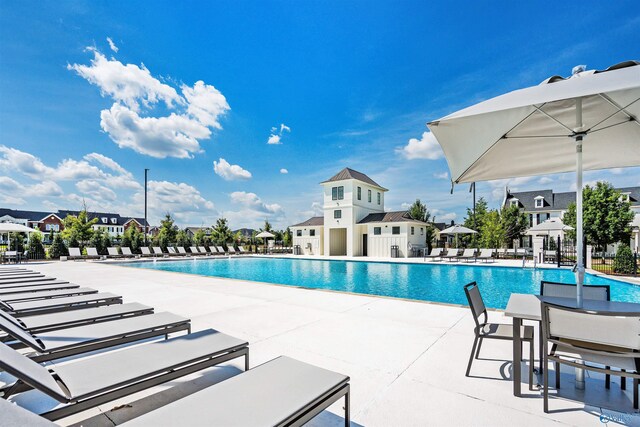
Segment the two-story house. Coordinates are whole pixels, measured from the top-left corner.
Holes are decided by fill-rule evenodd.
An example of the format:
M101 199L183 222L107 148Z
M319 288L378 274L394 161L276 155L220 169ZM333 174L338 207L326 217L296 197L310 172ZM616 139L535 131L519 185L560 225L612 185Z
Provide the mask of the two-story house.
M562 219L570 204L575 202L576 198L576 192L570 192L554 193L552 189L521 192L511 192L506 188L503 206L518 206L528 216L529 228L549 219ZM640 187L626 187L617 189L621 194L622 200L630 203L631 210L636 214L632 223L631 247L637 251L640 250ZM530 247L532 238L531 236L525 236L520 243L521 246Z
M299 246L306 255L390 257L392 247L398 246L398 256L407 257L411 246L425 246L426 223L409 217L408 211L385 212L384 205L385 192L389 191L364 174L349 168L345 168L329 179L321 183L323 190L323 216L311 218L301 223L291 226L294 246Z

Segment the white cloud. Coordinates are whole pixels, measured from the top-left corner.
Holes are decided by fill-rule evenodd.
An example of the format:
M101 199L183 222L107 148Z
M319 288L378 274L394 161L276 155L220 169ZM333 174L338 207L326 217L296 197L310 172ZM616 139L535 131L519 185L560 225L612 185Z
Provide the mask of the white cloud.
M94 199L101 201L109 201L111 202L116 200L117 196L115 192L109 188L103 185L99 182L95 180L86 179L88 180L81 180L76 183L76 188L82 193L86 195L90 196Z
M271 134L268 139L267 144L274 145L281 144L281 139L280 135L272 134Z
M288 170L284 168L281 168L279 172L282 174L288 174Z
M111 50L116 53L120 50L119 49L110 37L107 37L106 39L108 43Z
M548 177L545 176L545 177L540 178L538 182L541 185L546 185L551 183L555 181L552 178Z
M52 181L46 181L39 183L26 187L25 191L29 196L40 197L53 197L62 196L63 192L62 188L56 183Z
M37 180L73 180L91 178L102 178L107 175L98 168L85 161L78 161L71 159L66 159L60 162L55 168L46 165L38 158L29 153L24 152L10 147L0 146L0 169L8 171L12 173L18 172L30 178Z
M285 132L289 133L291 132L291 128L283 123L279 127L279 128L275 126L271 128L271 133L268 139L267 144L272 145L277 145L282 144L282 138Z
M158 158L174 157L179 158L192 158L194 153L198 153L202 151L199 144L199 139L209 138L211 134L210 129L199 122L182 115L178 115L173 113L165 117L141 117L135 111L116 103L110 109L101 111L101 127L117 145L123 148L130 148L139 153Z
M418 159L422 159L435 160L443 157L444 155L434 135L430 132L424 132L420 140L415 138L411 138L406 146L397 149L396 151L409 160Z
M452 220L456 221L457 215L455 212L447 212L440 209L432 209L431 212L432 216L432 220L435 222L449 222Z
M94 161L114 171L124 175L130 175L130 173L123 168L123 167L112 159L108 157L98 153L94 153L86 154L83 158L88 161Z
M77 64L69 64L67 68L98 87L103 97L110 97L115 101L111 108L100 111L101 127L119 147L132 149L136 152L158 158L172 157L183 158L192 158L194 154L202 152L200 140L211 138L212 129L222 129L220 119L230 108L223 94L213 86L198 80L192 87L184 84L180 87L182 96L175 88L155 77L151 73L144 65L125 64L113 58L108 59L96 49L92 49L94 56L89 65ZM157 117L148 112L162 101L169 110L174 110L169 115Z
M241 191L237 191L230 194L230 197L233 202L256 211L263 213L270 214L278 214L283 212L282 208L278 203L268 204L262 201L255 193Z
M240 180L246 180L251 179L252 175L249 171L244 169L238 165L231 165L224 159L220 157L219 161L213 161L214 169L215 173L227 181Z
M447 180L449 179L449 175L448 172L444 172L440 173L434 173L433 176L438 179Z

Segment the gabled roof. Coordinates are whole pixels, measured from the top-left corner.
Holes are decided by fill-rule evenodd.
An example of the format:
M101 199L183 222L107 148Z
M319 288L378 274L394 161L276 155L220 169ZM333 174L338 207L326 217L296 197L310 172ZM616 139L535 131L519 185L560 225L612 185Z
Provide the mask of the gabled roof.
M357 223L360 224L373 223L384 222L410 222L427 223L420 220L416 220L411 218L408 211L394 211L392 212L372 213L368 215Z
M576 196L576 192L569 192L555 193L550 189L545 190L541 190L521 192L513 192L507 194L506 202L509 203L509 200L516 198L518 201L518 206L526 211L567 210L570 203L575 202ZM640 187L625 187L615 189L623 193L629 193L629 201L632 206L640 206ZM535 208L535 200L537 196L544 196L544 207L540 208Z
M7 215L12 217L16 219L24 219L30 221L41 221L53 212L30 211L24 210L17 210L4 208L0 208L0 217Z
M329 182L346 180L350 179L354 179L372 185L381 189L384 191L388 191L387 189L378 184L365 174L354 170L349 168L345 168L339 172L328 180L321 182L321 184Z
M308 227L315 226L323 226L324 224L324 219L323 215L318 217L313 217L301 223L290 226L291 227L301 227L310 226Z

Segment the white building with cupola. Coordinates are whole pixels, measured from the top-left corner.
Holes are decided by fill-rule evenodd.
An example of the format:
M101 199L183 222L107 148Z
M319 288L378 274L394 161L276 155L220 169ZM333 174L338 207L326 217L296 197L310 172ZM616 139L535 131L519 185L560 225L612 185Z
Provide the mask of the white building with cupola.
M329 179L321 183L323 190L323 216L309 218L305 221L290 227L293 235L294 252L303 255L330 256L408 257L426 246L426 229L427 223L410 217L407 211L385 212L385 194L388 190L377 183L365 174L346 167Z

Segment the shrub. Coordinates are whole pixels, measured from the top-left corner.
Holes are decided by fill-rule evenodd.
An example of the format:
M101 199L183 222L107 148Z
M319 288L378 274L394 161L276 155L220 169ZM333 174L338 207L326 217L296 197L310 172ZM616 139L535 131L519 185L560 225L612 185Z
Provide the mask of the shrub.
M68 256L69 252L67 247L64 242L60 234L56 234L53 239L52 245L49 250L49 258L60 258L60 256Z
M613 272L621 274L634 274L634 265L635 263L634 256L629 245L625 244L621 244L618 249L613 262Z

